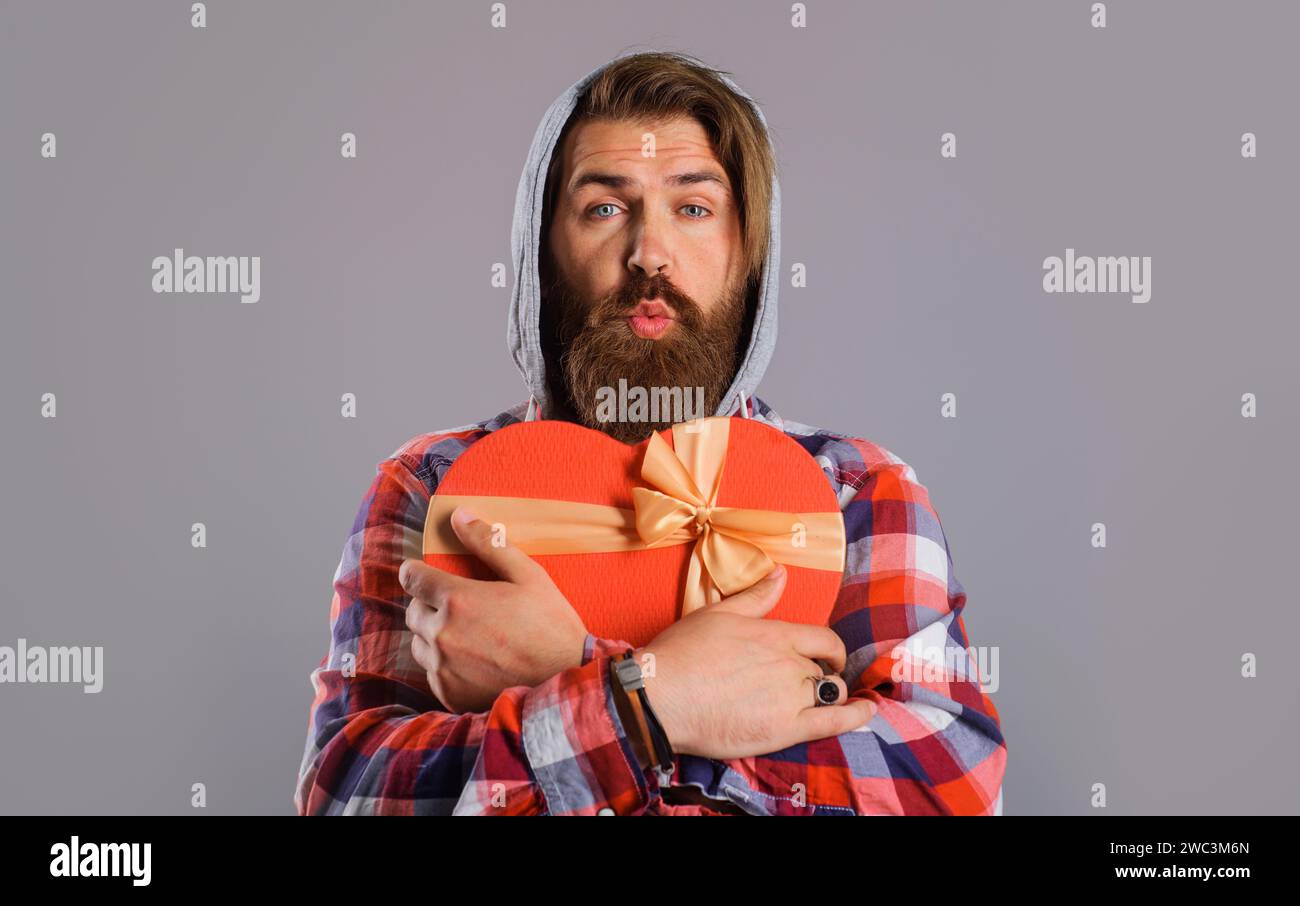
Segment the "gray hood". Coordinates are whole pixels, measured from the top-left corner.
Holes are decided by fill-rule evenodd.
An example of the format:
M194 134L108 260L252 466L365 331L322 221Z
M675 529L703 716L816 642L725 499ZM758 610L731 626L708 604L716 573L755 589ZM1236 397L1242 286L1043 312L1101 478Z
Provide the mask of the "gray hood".
M508 346L537 410L535 417L530 407L527 417L552 418L540 332L539 242L541 238L545 180L556 143L584 88L609 62L593 70L561 94L546 111L535 133L517 189L511 243L515 280L513 286L507 337ZM750 341L734 379L714 415L735 414L743 399L752 399L771 356L777 334L777 302L779 279L779 243L780 203L779 185L774 171L769 215L771 224L770 241L758 293L757 304ZM728 77L721 78L740 95L752 101L749 95ZM767 121L759 109L759 118L767 129ZM640 51L626 51L617 58Z

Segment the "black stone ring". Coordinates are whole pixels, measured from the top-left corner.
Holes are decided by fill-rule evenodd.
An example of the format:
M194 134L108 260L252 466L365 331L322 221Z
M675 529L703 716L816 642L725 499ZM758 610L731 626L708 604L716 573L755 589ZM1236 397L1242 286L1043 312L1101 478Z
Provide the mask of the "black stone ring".
M834 704L839 700L840 694L839 686L834 681L823 676L811 676L815 686L815 706L825 706Z

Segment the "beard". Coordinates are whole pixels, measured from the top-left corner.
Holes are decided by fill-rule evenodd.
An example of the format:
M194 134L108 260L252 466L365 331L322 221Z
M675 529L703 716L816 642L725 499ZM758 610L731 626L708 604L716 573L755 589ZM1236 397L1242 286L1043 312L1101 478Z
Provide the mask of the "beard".
M709 315L665 276L648 277L638 269L622 287L591 303L557 274L546 294L542 308L543 345L547 355L547 374L552 398L570 419L625 443L634 444L675 423L661 405L660 420L624 421L600 417L601 395L616 392L621 378L628 388L645 388L648 399L652 388L680 388L684 400L695 398L700 416L713 415L736 372L743 327L753 316L746 310L747 284L742 277L726 288ZM642 301L657 298L671 307L675 321L657 340L635 335L627 316Z

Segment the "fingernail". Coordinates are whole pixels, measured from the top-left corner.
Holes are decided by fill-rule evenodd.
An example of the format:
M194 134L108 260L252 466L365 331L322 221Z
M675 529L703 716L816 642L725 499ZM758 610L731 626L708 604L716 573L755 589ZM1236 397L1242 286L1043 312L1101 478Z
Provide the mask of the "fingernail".
M478 520L478 517L474 512L463 506L456 508L452 515L452 519L457 525L464 526Z
M770 573L769 577L773 579L780 578L785 572L785 568L782 564L778 563Z

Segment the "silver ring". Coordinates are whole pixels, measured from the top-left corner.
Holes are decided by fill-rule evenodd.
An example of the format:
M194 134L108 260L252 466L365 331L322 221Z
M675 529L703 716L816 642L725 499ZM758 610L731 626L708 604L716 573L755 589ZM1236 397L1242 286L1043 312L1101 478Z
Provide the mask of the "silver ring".
M835 704L839 701L840 693L839 686L832 680L824 676L809 676L814 682L815 706L827 706Z

